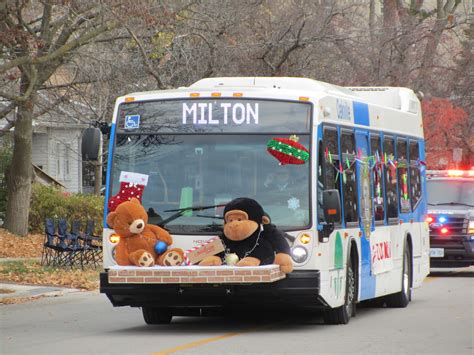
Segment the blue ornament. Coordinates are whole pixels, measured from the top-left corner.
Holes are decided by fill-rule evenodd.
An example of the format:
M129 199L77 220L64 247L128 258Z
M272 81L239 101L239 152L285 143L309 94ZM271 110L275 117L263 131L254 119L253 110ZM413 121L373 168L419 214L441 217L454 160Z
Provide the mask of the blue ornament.
M168 246L165 242L161 241L158 241L155 245L154 249L157 254L161 254L166 251L166 250Z

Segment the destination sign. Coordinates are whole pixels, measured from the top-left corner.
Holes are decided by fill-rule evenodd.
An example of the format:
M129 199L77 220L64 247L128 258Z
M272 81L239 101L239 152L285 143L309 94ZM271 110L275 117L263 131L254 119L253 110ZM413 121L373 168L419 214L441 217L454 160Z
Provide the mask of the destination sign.
M258 125L259 121L259 103L246 103L236 102L232 103L228 102L212 103L200 102L202 103L182 103L182 123L185 124L192 122L194 124L202 124L217 125L221 124L228 125L229 123L237 125L246 124L254 124Z
M149 133L245 133L269 133L273 132L295 134L309 133L311 126L312 105L307 103L271 100L219 98L220 99L189 99L150 101L137 101L121 104L119 108L118 129L134 134Z

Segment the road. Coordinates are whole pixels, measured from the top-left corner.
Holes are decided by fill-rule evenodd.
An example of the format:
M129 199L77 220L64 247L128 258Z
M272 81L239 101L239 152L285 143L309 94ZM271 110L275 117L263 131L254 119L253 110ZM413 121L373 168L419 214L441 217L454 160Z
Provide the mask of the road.
M169 353L234 354L284 354L373 353L414 354L473 354L474 324L473 304L474 286L474 267L459 269L434 269L422 288L415 290L412 302L406 309L399 309L359 307L357 315L347 326L326 326L319 315L298 315L278 314L273 317L261 316L234 318L205 317L201 318L174 317L171 325L148 326L144 324L140 310L132 308L113 308L104 295L96 293L73 293L60 297L49 297L22 304L0 306L1 324L0 354L107 354L161 354Z

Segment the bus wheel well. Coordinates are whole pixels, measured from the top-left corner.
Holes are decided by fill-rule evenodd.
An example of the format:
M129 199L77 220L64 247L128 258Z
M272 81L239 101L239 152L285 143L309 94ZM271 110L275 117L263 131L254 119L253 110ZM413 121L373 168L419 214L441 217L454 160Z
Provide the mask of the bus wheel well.
M412 237L410 233L407 233L406 237L405 238L405 243L407 243L410 252L410 256L412 260L411 264L410 275L410 287L414 286L413 285L413 250Z
M354 272L356 276L356 291L355 289L356 302L358 301L359 287L359 262L357 246L356 242L353 239L350 244L350 252L351 264L352 262Z

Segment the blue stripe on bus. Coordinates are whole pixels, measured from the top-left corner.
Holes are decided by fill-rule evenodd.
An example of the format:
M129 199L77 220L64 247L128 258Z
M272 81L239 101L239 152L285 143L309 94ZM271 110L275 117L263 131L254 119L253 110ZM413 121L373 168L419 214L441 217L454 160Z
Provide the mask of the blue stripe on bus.
M106 217L108 213L108 202L110 193L109 188L111 181L110 182L111 176L112 165L113 155L113 150L115 141L115 137L116 125L114 122L111 126L110 136L109 143L109 148L107 162L106 185L105 197L104 202L104 208L103 227L107 229Z
M365 231L361 229L362 234L361 241L361 253L360 288L360 300L370 299L375 297L376 285L376 279L374 275L372 275L371 264L371 259L370 240L366 238Z
M360 300L370 299L375 297L376 287L376 279L371 270L371 256L370 241L366 235L362 220L360 219L361 214L359 209L359 227L362 234L360 248L361 259L360 282ZM363 154L368 155L369 149L369 131L365 130L356 129L355 134L357 151L361 150ZM358 207L362 206L361 199L360 183L361 179L361 175L364 169L364 168L358 161L356 165L357 173L357 177L358 185L357 189L358 195ZM374 227L373 220L372 222L371 231Z
M353 101L353 105L354 119L355 124L363 125L368 126L370 125L369 119L369 115L368 104L363 103L355 101Z

